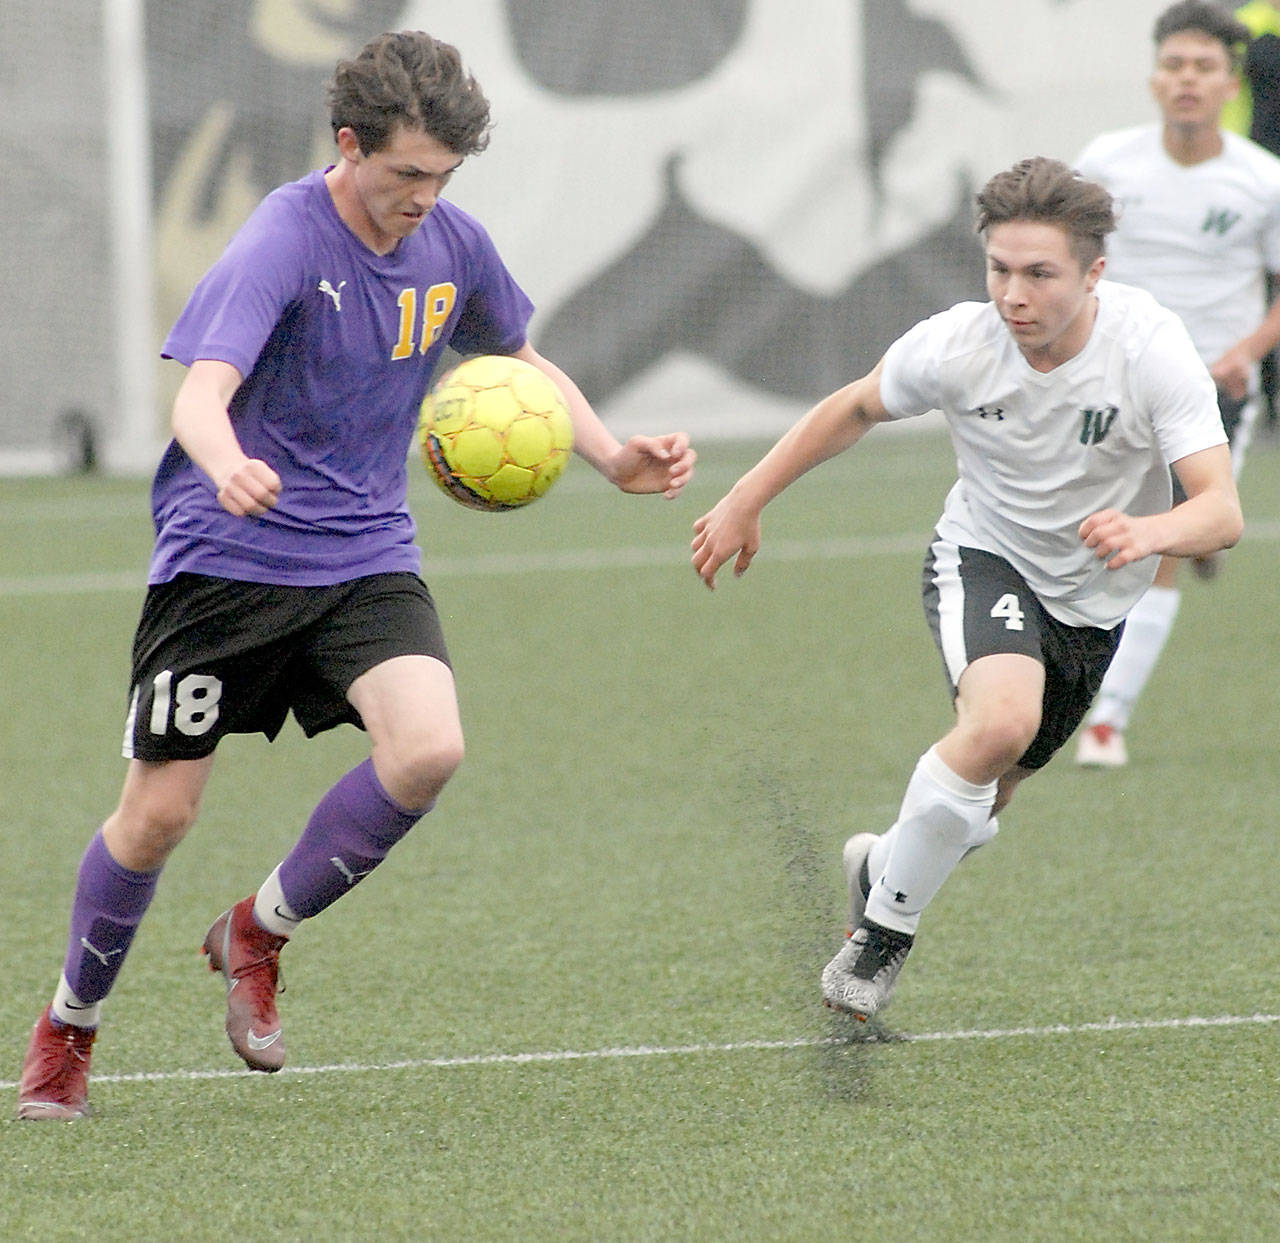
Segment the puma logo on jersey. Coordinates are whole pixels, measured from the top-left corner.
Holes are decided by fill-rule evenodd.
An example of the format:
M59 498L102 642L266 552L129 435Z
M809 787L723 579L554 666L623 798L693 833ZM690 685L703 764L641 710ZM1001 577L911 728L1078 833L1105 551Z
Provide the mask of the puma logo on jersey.
M1220 236L1225 235L1229 229L1241 219L1241 213L1227 209L1210 207L1201 228L1202 232L1213 232Z
M1083 421L1080 436L1080 443L1084 445L1101 443L1107 436L1119 412L1116 406L1108 406L1102 409L1085 409L1081 411Z
M341 292L347 282L345 280L340 282L336 288L327 279L323 279L319 282L318 290L330 297L333 301L336 310L341 311Z

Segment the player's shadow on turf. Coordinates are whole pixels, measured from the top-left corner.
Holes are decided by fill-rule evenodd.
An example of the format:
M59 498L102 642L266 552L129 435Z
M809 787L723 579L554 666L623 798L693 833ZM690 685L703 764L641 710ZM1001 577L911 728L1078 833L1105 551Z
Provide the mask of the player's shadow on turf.
M820 997L819 978L823 966L840 946L836 928L833 924L833 910L838 908L842 878L839 857L834 862L815 829L817 817L800 806L796 791L789 788L764 766L746 761L742 770L759 774L746 796L753 810L749 821L767 831L771 850L778 859L782 883L777 889L787 931L777 947L787 963L787 976L795 981L797 1010L811 1020L815 1032L813 1063L827 1098L851 1103L863 1099L870 1092L874 1047L906 1039L876 1019L864 1024L851 1016L824 1008Z
M816 1050L816 1062L828 1099L851 1103L861 1102L872 1089L874 1046L903 1042L906 1038L875 1020L864 1024L848 1014L827 1011L830 1035Z

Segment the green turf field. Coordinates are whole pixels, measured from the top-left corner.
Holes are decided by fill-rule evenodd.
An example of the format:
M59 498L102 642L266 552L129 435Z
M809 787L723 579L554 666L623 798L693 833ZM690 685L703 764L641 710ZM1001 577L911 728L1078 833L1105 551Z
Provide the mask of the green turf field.
M995 844L962 866L930 909L884 1025L867 1031L822 1009L816 980L841 935L840 845L851 830L888 827L913 762L950 720L940 665L919 612L918 564L953 468L944 438L883 432L798 483L766 513L766 544L747 578L707 593L687 565L690 527L763 447L704 444L699 477L678 503L614 495L578 461L543 503L506 516L463 511L417 476L414 502L461 686L469 756L436 810L370 880L298 935L283 957L289 1069L275 1077L243 1074L222 1033L223 990L196 952L213 916L255 887L291 844L315 799L364 752L359 733L232 740L223 750L200 823L172 861L108 1009L95 1060L95 1119L79 1124L0 1124L0 1238L7 1240L839 1240L1272 1240L1280 1237L1280 920L1277 897L1280 450L1257 446L1242 479L1249 530L1214 587L1186 578L1182 617L1129 736L1134 763L1119 773L1081 773L1066 754L1020 793ZM118 792L127 659L150 537L143 483L91 480L0 482L2 745L0 1080L9 1117L28 1029L56 981L78 856Z

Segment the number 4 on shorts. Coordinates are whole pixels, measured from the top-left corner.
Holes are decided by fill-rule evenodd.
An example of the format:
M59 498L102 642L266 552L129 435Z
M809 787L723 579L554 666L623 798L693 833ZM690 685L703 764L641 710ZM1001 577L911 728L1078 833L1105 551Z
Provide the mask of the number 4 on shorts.
M1020 631L1024 629L1024 613L1021 607L1018 596L1014 593L1006 593L999 598L990 611L990 616L1004 621L1006 629Z

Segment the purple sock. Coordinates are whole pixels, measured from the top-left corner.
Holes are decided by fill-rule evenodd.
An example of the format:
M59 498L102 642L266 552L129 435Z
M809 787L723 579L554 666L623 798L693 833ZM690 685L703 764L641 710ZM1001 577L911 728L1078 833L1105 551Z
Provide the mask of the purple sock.
M141 873L123 867L109 854L100 829L88 845L81 861L73 904L64 973L67 983L78 999L87 1005L102 1001L112 988L138 926L154 895L160 871Z
M299 918L311 918L337 900L380 863L392 847L414 826L424 813L406 811L392 800L378 780L371 760L366 760L341 778L316 807L299 841L281 864L278 879L287 904Z

